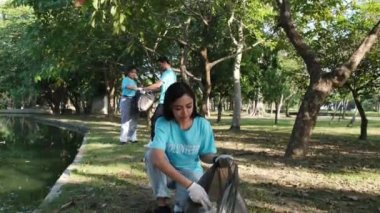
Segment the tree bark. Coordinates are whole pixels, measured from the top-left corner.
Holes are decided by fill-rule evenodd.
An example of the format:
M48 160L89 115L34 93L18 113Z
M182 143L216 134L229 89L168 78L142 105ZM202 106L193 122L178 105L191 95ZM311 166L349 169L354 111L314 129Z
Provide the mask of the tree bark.
M289 111L289 105L290 104L286 103L285 110L285 116L287 117L291 117Z
M243 23L240 20L239 22L238 37L238 41L234 42L237 48L237 52L241 54L236 54L234 65L233 77L234 85L234 96L233 101L234 103L233 116L231 125L230 130L238 131L240 130L241 110L241 93L240 74L241 76L240 70L242 58L242 54L244 47Z
M188 46L183 44L179 42L180 46L180 68L181 74L183 81L189 84L189 77L188 79L186 64L187 60ZM183 26L183 30L187 41L188 35L188 29L190 25L191 22L191 18L189 18L185 23Z
M276 109L275 118L275 122L276 126L278 124L278 120L280 116L280 111L282 106L283 100L283 96L282 94L280 100L275 102L275 111Z
M359 114L361 118L361 125L359 139L362 140L367 140L367 132L368 120L365 113L364 109L361 103L359 95L355 89L351 87L350 86L351 93L352 91L353 98Z
M342 113L341 119L342 118L344 120L346 115L348 103L348 100L344 99L344 104L342 110L341 114Z
M212 68L208 58L207 48L202 48L200 53L204 61L205 76L203 88L202 104L201 113L202 115L209 116L209 99L211 92L211 68Z
M221 120L222 114L223 105L222 107L222 99L220 96L219 101L217 108L217 122L218 124Z
M350 122L345 126L347 127L352 127L356 119L356 116L358 112L356 108L355 111L355 112L351 118Z
M108 104L107 102L108 108L108 115L110 116L114 115L116 111L115 100L115 92L116 88L115 87L115 83L116 79L115 70L114 66L110 65L108 69L103 69L104 76L106 85L106 90L108 98Z
M275 122L274 122L276 126L278 123L278 110L277 112L279 104L276 100L275 105L276 110L275 117Z
M315 126L318 113L327 96L331 93L334 88L337 88L342 86L356 69L359 63L377 40L380 34L380 19L378 22L363 41L347 62L332 72L322 75L321 65L318 58L313 51L304 41L302 37L297 31L291 17L290 5L288 0L277 0L280 18L279 19L279 23L284 30L288 38L304 61L310 76L310 84L305 94L296 118L285 154L285 158L292 158L303 157L307 155L308 145L312 132L312 128Z

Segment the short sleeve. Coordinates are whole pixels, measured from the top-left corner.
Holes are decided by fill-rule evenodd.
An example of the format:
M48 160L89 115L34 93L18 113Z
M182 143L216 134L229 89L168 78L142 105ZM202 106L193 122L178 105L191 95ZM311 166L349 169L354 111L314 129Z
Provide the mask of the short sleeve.
M121 88L122 90L126 88L127 83L127 79L125 77L122 82Z
M169 128L169 123L165 118L161 117L157 119L155 126L155 134L153 140L148 147L158 149L165 151L166 149L166 145L168 141L169 136L168 132Z
M163 82L167 82L169 77L168 73L165 71L165 73L164 71L160 77L160 80Z
M201 156L207 154L216 153L217 151L216 149L214 136L213 131L210 124L206 119L202 118L202 135L204 135L204 138L202 139L202 143L200 147L199 154Z

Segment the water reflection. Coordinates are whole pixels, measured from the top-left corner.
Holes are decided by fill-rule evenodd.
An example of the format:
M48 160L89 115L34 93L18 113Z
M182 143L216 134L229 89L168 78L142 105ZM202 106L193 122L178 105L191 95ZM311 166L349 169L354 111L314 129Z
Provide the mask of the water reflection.
M78 133L43 124L29 118L23 117L0 117L0 212L30 212L37 207L47 194L50 188L68 165L72 162L83 139L83 135Z

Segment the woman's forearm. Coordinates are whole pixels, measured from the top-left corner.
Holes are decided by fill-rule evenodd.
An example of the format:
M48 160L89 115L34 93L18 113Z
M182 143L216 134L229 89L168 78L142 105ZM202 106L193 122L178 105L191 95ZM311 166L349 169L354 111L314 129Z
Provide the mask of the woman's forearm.
M164 156L163 152L158 150L154 150L151 154L153 155L152 158L155 166L161 171L169 177L174 181L186 188L188 188L192 183L193 182L184 176L172 166Z

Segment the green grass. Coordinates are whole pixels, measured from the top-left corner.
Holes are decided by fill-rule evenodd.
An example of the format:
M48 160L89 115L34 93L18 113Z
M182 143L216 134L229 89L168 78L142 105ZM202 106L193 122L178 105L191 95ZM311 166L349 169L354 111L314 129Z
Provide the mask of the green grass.
M278 125L274 125L274 120L265 118L260 119L242 118L240 132L232 132L228 131L232 117L223 117L222 123L216 123L214 115L211 119L215 133L219 153L233 154L240 169L241 184L240 189L241 193L247 202L250 212L376 212L380 206L380 138L380 120L370 118L369 131L369 140L365 142L357 140L360 122L349 128L345 126L349 119L340 121L336 120L331 122L328 117L319 119L310 142L309 156L303 160L285 160L283 156L292 128L294 117L289 119L281 119ZM48 205L43 207L42 212L115 212L149 212L155 205L144 169L143 159L144 149L143 145L148 142L149 131L144 119L140 119L139 132L139 143L125 146L118 145L119 127L118 119L92 118L77 117L73 116L62 120L71 123L84 124L90 127L90 132L87 137L85 156L79 165L73 170L69 183L63 187L61 195Z

